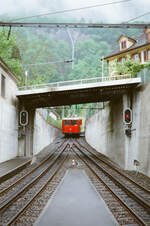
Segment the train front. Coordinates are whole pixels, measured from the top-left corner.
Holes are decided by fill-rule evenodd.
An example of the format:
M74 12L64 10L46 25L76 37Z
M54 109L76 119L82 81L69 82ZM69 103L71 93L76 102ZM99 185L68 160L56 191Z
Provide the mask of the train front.
M63 118L62 123L62 131L65 136L79 136L81 132L82 119L80 118Z

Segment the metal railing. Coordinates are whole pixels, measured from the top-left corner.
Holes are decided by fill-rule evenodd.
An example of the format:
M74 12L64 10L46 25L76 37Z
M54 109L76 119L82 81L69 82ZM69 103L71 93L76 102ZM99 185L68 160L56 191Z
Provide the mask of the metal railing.
M49 88L53 88L65 86L70 86L86 84L91 83L96 83L109 81L116 80L128 79L132 78L131 74L127 74L123 75L116 75L104 77L100 77L85 79L75 80L65 81L50 83L42 84L28 85L17 88L20 90L32 89Z

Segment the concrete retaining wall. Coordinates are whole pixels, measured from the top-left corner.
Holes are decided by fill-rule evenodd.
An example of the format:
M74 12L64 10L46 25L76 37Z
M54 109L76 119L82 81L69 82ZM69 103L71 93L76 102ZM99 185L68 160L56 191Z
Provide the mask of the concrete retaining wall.
M88 143L92 146L98 151L108 156L122 167L129 170L135 170L136 168L134 165L134 160L138 160L140 162L139 171L149 176L150 176L150 113L150 84L145 84L142 88L127 95L125 95L111 102L105 103L105 107L96 114L86 121L86 127L85 136ZM133 112L132 134L131 137L126 135L124 131L125 127L123 120L123 110L127 107L131 107Z
M36 154L41 151L44 147L53 142L53 141L56 137L60 135L61 132L62 131L54 127L49 125L44 118L41 110L37 110L35 114L34 130L33 143L33 154Z
M98 151L108 156L114 161L121 165L123 167L125 167L125 157L123 149L125 145L125 140L123 128L122 117L122 98L119 98L112 102L105 103L104 108L94 115L89 119L86 121L86 125L85 136L88 143L92 146Z

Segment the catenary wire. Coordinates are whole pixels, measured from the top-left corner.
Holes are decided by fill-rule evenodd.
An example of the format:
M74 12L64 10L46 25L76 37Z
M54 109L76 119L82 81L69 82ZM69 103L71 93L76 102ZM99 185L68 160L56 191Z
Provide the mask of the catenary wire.
M146 12L148 13L145 13L136 17L124 22L124 23L128 23L133 21L142 17L150 14L150 12Z
M66 60L61 61L63 60L59 61L51 62L46 62L33 64L27 64L23 66L33 66L42 65L51 64L60 63L64 63Z
M12 20L13 22L16 21L24 19L26 19L38 17L50 15L65 13L70 12L76 11L83 10L91 8L94 8L104 6L116 4L121 3L132 1L134 0L122 0L120 1L111 2L109 3L99 4L91 6L82 7L73 9L67 9L58 11L52 12L41 14L31 16L21 17L23 18L18 18L11 20L10 19L10 23Z

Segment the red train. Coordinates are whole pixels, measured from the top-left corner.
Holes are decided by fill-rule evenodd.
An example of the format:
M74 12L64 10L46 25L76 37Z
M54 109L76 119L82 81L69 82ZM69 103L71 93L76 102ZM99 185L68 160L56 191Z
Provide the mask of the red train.
M82 119L78 117L69 117L67 118L63 118L62 121L62 130L63 134L72 136L75 135L80 135L81 131Z

